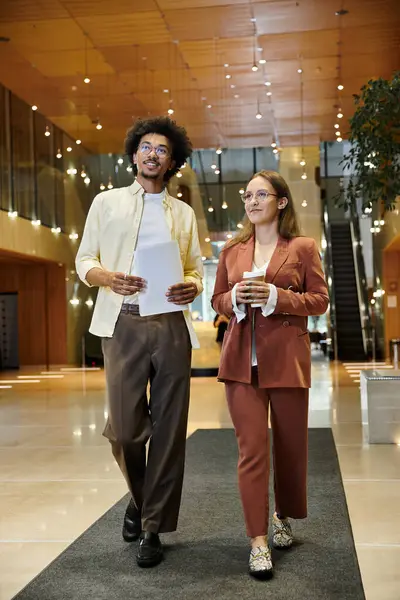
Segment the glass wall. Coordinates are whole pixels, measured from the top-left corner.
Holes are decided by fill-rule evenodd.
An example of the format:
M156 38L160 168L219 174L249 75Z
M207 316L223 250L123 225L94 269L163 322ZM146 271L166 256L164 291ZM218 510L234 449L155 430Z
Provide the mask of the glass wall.
M0 209L7 211L12 216L18 216L68 234L81 233L87 212L94 197L100 190L102 157L91 154L82 144L78 143L19 98L0 85ZM114 163L112 157L107 157L108 164L105 183L118 184L110 166Z
M208 223L209 231L236 231L244 215L244 209L241 197L241 191L245 189L248 182L252 175L260 170L279 170L279 164L278 159L271 148L244 148L240 149L225 149L219 154L214 150L198 150L193 153L191 165L197 176Z

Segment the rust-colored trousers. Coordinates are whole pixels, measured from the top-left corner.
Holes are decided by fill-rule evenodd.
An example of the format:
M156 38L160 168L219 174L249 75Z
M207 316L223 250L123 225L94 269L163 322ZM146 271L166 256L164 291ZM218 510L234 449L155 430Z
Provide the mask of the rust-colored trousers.
M251 537L267 535L269 516L269 493L270 449L268 421L270 415L273 443L275 510L281 516L299 519L307 517L307 466L308 444L308 389L292 388L259 389L257 385L256 376L252 385L235 382L225 382L228 405L235 430L239 448L238 477L247 533Z

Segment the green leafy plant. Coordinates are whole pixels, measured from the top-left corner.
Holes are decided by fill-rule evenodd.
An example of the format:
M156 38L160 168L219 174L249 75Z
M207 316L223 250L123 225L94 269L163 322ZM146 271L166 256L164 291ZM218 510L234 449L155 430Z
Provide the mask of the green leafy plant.
M381 79L371 80L361 88L359 95L354 95L356 108L353 116L350 120L350 133L348 138L352 145L351 149L341 162L351 173L348 186L342 193L343 204L347 207L356 207L357 198L362 197L363 209L373 202L381 201L385 210L393 210L395 206L396 196L400 195L400 72L396 72L390 80Z

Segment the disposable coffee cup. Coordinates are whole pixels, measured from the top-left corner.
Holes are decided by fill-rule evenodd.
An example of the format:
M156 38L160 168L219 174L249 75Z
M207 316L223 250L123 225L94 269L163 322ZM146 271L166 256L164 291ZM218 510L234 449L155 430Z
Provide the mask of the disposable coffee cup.
M245 272L243 274L243 279L256 282L254 281L260 281L260 282L265 280L265 274L263 270L257 270L259 271ZM262 304L257 303L255 304L251 304L252 309L253 308L261 307L264 305Z

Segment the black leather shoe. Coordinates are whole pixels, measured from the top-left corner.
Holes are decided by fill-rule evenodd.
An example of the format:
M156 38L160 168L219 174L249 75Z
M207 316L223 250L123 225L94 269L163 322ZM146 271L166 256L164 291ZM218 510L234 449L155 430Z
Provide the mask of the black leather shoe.
M141 567L152 567L157 565L163 560L163 548L158 534L150 532L142 532L140 536L140 541L137 556L137 564Z
M141 531L141 515L134 503L132 498L131 499L125 513L122 532L123 538L126 542L130 543L135 541L139 538Z

